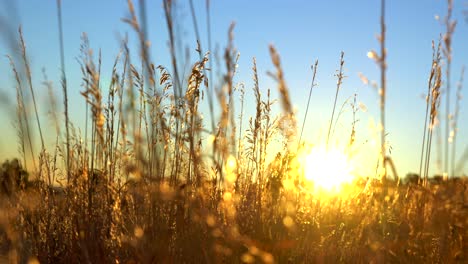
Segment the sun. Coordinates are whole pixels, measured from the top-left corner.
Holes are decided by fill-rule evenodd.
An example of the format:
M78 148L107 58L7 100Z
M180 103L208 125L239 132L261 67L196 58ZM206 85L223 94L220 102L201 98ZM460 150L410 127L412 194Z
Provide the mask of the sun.
M352 168L350 158L342 151L336 148L331 148L327 150L325 147L316 147L311 149L309 153L305 155L304 162L304 168L305 178L310 181L313 182L314 186L328 190L339 190L343 184L352 182L355 177L352 173Z

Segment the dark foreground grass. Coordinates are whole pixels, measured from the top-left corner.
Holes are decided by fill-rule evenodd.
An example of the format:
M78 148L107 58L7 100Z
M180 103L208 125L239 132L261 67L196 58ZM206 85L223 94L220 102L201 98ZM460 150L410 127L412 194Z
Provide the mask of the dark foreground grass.
M339 195L325 194L306 188L299 190L292 184L275 190L274 181L270 179L261 192L254 183L239 187L238 191L220 190L209 181L196 188L187 185L171 186L166 181L158 182L131 181L118 188L115 184L99 185L91 191L85 181L78 181L67 188L51 188L38 182L31 182L24 188L7 197L3 195L1 206L1 254L10 258L14 262L38 261L42 263L109 263L113 262L134 263L214 263L224 262L307 263L352 262L365 263L448 263L463 262L467 260L467 238L468 182L465 178L431 183L428 188L415 184L381 186L380 182L370 180L358 182L345 186ZM4 164L2 173L17 173ZM83 179L86 175L82 175L76 178Z

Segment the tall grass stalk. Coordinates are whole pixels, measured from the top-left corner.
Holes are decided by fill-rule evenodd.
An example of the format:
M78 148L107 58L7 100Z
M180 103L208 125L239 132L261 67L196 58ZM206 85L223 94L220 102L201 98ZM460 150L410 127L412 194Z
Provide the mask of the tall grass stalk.
M284 115L281 121L281 126L284 134L286 138L285 144L289 145L295 137L297 132L297 126L292 103L290 97L288 88L286 83L283 70L281 64L280 57L274 46L270 44L270 55L272 62L276 69L276 73L270 75L275 79L278 84L278 89L280 96L280 100Z
M259 155L258 143L261 137L261 132L262 110L262 105L261 96L258 77L257 67L255 58L253 58L253 64L252 68L253 74L253 80L254 84L253 89L255 96L256 113L254 118L253 127L251 123L251 129L252 133L251 140L252 141L251 148L252 157L251 160L254 164L254 171L257 176L256 179L261 179L261 172L259 169Z
M312 79L309 91L308 99L305 112L302 126L298 143L298 150L300 146L302 141L303 132L304 130L310 104L310 102L312 94L313 87L316 85L315 82L316 73L318 65L318 60L316 60L314 65L311 66L311 69L313 73L312 78Z
M422 178L423 157L426 149L426 142L427 128L429 120L428 121L429 115L429 111L431 104L432 97L431 92L432 83L436 73L436 69L435 67L438 62L437 61L437 57L439 53L440 43L440 41L436 52L434 40L433 42L432 40L432 47L433 51L430 75L429 75L427 87L427 92L425 100L426 102L426 107L423 132L421 153L420 162L419 174Z
M451 165L451 173L452 177L458 176L455 174L459 173L459 172L455 170L456 150L456 148L457 144L456 144L458 132L458 122L460 110L461 104L460 106L460 102L462 99L462 90L464 78L465 66L462 66L461 72L460 75L460 79L457 85L456 100L456 101L453 120L452 127L453 132L452 141Z
M69 182L71 177L70 162L70 145L69 124L68 101L67 82L65 64L65 55L63 37L62 9L61 0L57 0L57 11L58 25L59 39L60 51L61 77L61 81L63 92L64 116L65 116L66 148L66 164L67 182Z
M339 91L341 87L344 76L343 72L344 60L344 53L342 50L340 57L340 67L338 72L336 76L337 77L336 94L335 92L334 102L331 115L329 127L327 135L326 145L326 149L328 150L330 137L331 133L331 129L333 124L334 117Z
M34 91L32 81L32 75L27 57L26 51L26 47L25 42L23 36L22 28L20 27L19 26L20 47L23 61L26 72L26 77L30 91L34 109L36 120L37 125L41 142L42 151L46 150L45 149L45 144L41 126L39 118L39 115Z
M261 144L260 146L262 151L260 156L261 158L260 162L262 169L265 169L266 163L267 149L271 140L276 132L277 128L277 118L273 117L272 119L272 107L275 102L276 101L271 99L271 91L269 88L267 91L267 96L266 101L262 101L264 118L263 135L261 135Z
M380 35L377 36L377 39L380 44L380 55L378 55L376 51L373 50L368 53L368 57L374 60L378 66L380 70L380 86L378 90L379 97L380 101L379 103L380 111L380 124L379 128L380 132L380 148L379 159L378 164L381 165L377 167L381 169L378 173L382 182L386 181L387 174L386 169L386 162L389 158L388 156L387 158L386 141L385 112L386 94L386 76L387 64L386 59L387 55L386 46L386 35L385 12L385 0L381 0L380 28Z
M18 117L18 124L24 124L26 135L19 135L26 137L28 142L32 160L34 171L37 171L36 159L34 149L33 143L33 139L31 134L30 123L27 112L26 107L25 97L23 93L23 88L21 78L18 72L15 64L12 58L7 55L11 68L15 77L16 83L16 87L18 109L21 111ZM26 162L25 160L25 164L27 164Z
M215 131L215 124L214 117L213 102L214 86L213 71L212 60L213 60L212 56L213 50L212 51L211 29L211 19L210 4L210 0L206 0L205 4L206 12L206 26L207 26L206 30L207 36L208 50L210 51L208 63L209 71L209 79L207 89L209 102L212 101L209 104L210 117L212 118L211 123L212 133L216 132ZM213 153L214 151L214 146L213 148Z
M17 85L16 90L16 104L17 102L16 109L16 117L17 121L16 122L18 139L19 141L19 152L22 157L24 166L26 171L27 171L27 161L26 154L27 156L26 149L26 138L30 136L27 134L25 121L23 117L24 107L25 107L23 103L22 96L20 88L19 89Z
M453 4L453 0L447 0L447 15L445 19L446 32L443 37L443 52L446 59L446 69L445 73L446 77L445 86L446 87L445 92L446 96L445 109L445 116L446 120L445 125L444 152L444 175L448 176L449 170L449 160L450 162L449 153L449 149L451 141L450 125L451 121L450 105L451 101L451 75L452 53L452 41L453 35L456 25L456 19L454 22L452 19Z
M58 110L56 100L54 93L54 88L51 81L50 82L48 78L44 68L43 71L43 79L44 77L43 85L47 88L48 94L48 101L50 106L49 113L51 117L52 121L54 125L56 135L55 136L55 146L52 158L53 164L52 162L52 167L51 174L47 175L47 184L51 185L55 183L55 177L57 169L57 161L58 151L61 145L59 141L60 137L60 129L59 118L57 114Z
M238 140L237 155L237 159L240 160L242 152L243 152L243 146L242 141L243 137L243 128L244 110L245 90L245 86L242 84L240 84L240 93L239 97L240 103L239 125Z
M231 129L230 134L230 142L228 151L235 155L236 150L235 135L236 125L235 118L234 99L233 95L235 90L234 79L238 62L240 55L237 51L234 45L234 35L235 23L231 23L230 27L228 31L228 43L226 47L224 53L224 59L226 68L226 72L224 78L224 82L226 85L227 91L223 91L227 93L227 113L226 117L228 122L226 125L224 133L227 140L228 131L227 131L229 124Z
M179 116L182 109L179 109L183 106L181 103L182 89L182 85L179 73L177 61L175 37L174 32L174 26L172 17L173 11L173 3L169 0L164 0L163 2L165 18L169 36L170 57L173 70L174 78L174 101L176 113L175 123L176 121L175 142L174 144L175 148L175 154L174 163L172 167L173 171L172 173L176 178L179 174L180 164L181 159L180 155L180 148L182 144L180 139L181 133L181 127L180 120Z
M455 168L455 171L460 173L464 170L465 166L468 161L468 146L466 146L463 153L459 159ZM467 176L466 174L464 175L459 175L462 176Z
M380 152L382 163L383 173L380 178L385 181L387 175L385 163L387 158L386 151L386 146L385 113L386 91L386 72L387 68L386 61L387 53L385 45L386 37L385 11L385 0L381 0L381 15L380 19L381 33L379 37L380 47L380 59L379 63L381 76L380 81L380 88L379 92L380 96L381 124L381 148Z
M206 77L206 84L208 103L210 115L211 133L214 133L215 129L215 121L213 105L213 91L212 93L214 79L212 79L211 54L213 52L211 49L211 44L209 43L208 63L209 67L208 72L209 70L209 79L206 71L208 70L204 67L204 74ZM202 60L202 56L203 52L200 35L198 25L197 19L193 3L193 0L190 0L190 10L194 27L195 34L198 45L199 53L198 51L200 61ZM206 3L207 20L208 42L211 42L209 14L209 0L207 0Z
M427 185L429 169L431 161L430 157L431 157L432 136L435 128L439 109L440 101L440 93L442 73L440 63L440 56L441 55L437 54L436 60L433 64L433 72L431 72L432 81L431 90L430 105L431 103L430 110L430 122L428 135L426 145L427 150L426 153L425 167L424 176L424 185Z

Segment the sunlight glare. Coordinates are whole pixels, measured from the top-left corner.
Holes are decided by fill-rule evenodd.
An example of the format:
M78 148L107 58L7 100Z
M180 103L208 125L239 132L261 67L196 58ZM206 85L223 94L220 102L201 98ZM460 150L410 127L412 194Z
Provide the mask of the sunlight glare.
M306 156L305 159L304 170L306 179L311 181L318 187L320 187L326 190L339 190L342 184L351 182L355 177L351 174L352 166L347 156L344 152L337 149L329 149L328 151L324 148L317 147L312 149Z

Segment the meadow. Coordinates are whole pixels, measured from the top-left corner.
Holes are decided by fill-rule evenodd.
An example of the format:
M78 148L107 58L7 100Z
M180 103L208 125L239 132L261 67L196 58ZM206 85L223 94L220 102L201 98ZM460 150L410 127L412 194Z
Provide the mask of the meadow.
M39 117L36 98L39 88L33 84L28 52L21 27L13 40L20 52L19 58L9 57L16 93L14 125L18 136L18 158L4 161L0 169L0 262L21 263L400 263L467 263L468 256L468 178L462 172L468 156L457 162L454 157L446 162L451 170L440 176L429 175L432 164L433 132L437 129L457 130L462 97L450 98L440 92L451 76L451 42L456 23L451 19L452 1L448 0L446 31L433 45L432 67L427 77L426 114L420 128L423 145L414 146L421 150L419 174L397 175L386 138L386 100L387 78L385 0L381 2L380 32L377 38L378 51L370 51L368 57L374 60L380 72L378 88L380 123L378 134L379 150L375 154L377 164L369 162L368 166L375 167L375 175L352 175L347 165L355 150L355 122L350 125L346 146L340 149L333 145L333 127L342 110L337 99L344 78L343 67L346 62L343 53L337 66L336 94L333 100L326 140L321 143L305 142L303 132L309 106L303 120L296 117L279 52L272 44L269 49L273 70L269 74L276 84L279 98L272 98L269 90L263 95L259 86L256 60L252 59L253 88L239 86L234 82L239 54L235 47L234 26L228 29L228 46L215 57L211 48L195 43L198 57L188 71L182 71L176 49L172 0L162 0L169 38L170 65L155 65L151 58L144 15L128 0L129 17L124 19L138 39L138 50L131 49L126 38L122 40L121 49L113 64L109 87L103 87L101 72L101 52L92 49L87 35L83 34L78 61L81 67L82 85L81 96L86 103L84 127L80 129L70 115L68 107L70 86L65 71L62 32L61 2L57 0L62 77L59 90L44 76L44 85L49 93L53 129L46 128ZM447 100L454 114L450 122L440 126L440 100ZM309 103L319 64L318 60L312 67ZM359 107L352 97L349 104L342 104L356 114ZM246 103L246 89L252 89L255 104ZM214 62L225 69L217 75L211 70ZM55 144L48 146L46 135L54 134ZM455 152L456 136L452 136L449 150ZM196 15L192 12L194 30L198 32ZM247 117L249 106L255 115ZM454 87L461 94L462 84Z

